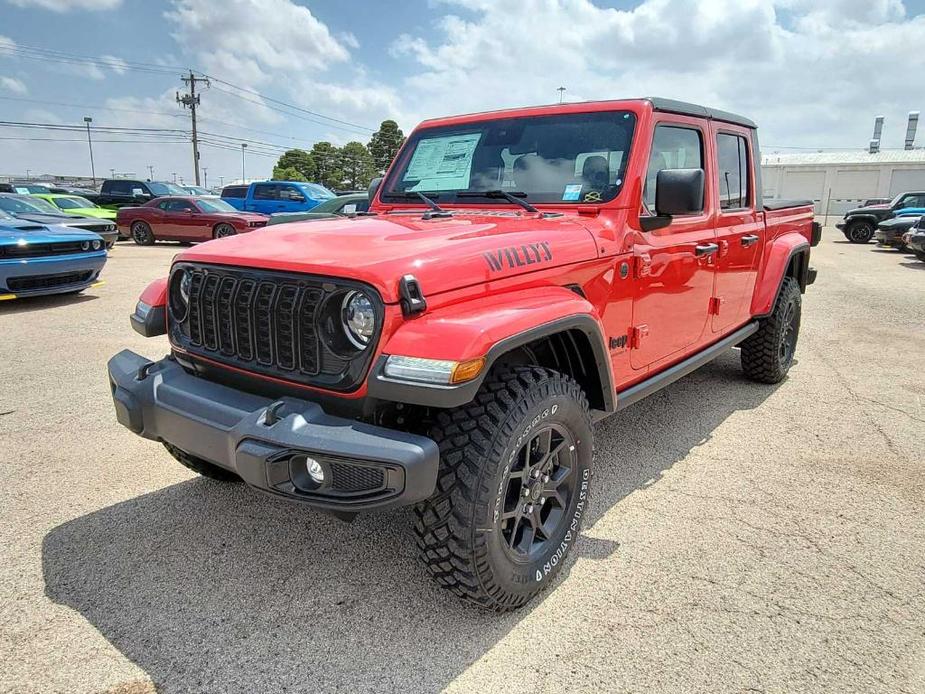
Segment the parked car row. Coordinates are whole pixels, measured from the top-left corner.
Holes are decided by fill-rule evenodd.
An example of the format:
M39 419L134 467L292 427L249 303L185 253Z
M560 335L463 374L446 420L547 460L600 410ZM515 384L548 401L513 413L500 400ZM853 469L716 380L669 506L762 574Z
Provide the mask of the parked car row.
M869 205L863 207L850 210L845 214L843 220L835 224L850 242L862 244L867 243L874 238L879 225L885 221L905 216L916 218L925 214L925 192L905 192L898 195L889 203Z
M314 184L273 181L255 183L230 191L225 200L203 188L148 181L117 179L103 182L101 191L80 195L71 191L24 183L1 184L0 191L0 300L38 295L79 292L97 283L108 251L119 238L131 238L137 245L150 245L158 241L198 242L250 232L274 224L309 221L366 213L369 201L366 192L335 197L330 191Z

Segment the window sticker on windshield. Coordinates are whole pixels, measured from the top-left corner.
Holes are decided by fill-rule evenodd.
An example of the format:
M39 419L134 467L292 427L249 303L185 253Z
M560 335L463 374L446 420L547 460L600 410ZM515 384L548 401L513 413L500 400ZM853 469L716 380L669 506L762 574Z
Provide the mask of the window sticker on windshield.
M470 170L474 151L481 137L481 133L468 134L426 139L422 139L417 146L403 178L404 181L418 181L410 190L447 190L468 188Z
M582 184L570 184L565 186L564 192L562 198L563 201L579 201L582 187Z

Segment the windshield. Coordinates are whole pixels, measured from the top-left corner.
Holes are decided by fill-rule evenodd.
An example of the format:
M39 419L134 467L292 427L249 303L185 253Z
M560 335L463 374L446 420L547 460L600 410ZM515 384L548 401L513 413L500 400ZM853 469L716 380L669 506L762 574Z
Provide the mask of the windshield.
M54 199L54 203L61 209L65 210L72 209L84 209L97 207L94 204L82 197L60 197Z
M402 154L402 159L389 175L382 197L386 201L401 200L418 191L441 201L511 202L502 197L480 198L474 193L492 191L514 193L532 203L597 203L613 199L621 189L636 117L627 111L606 112L513 118L462 125L423 129L414 134Z
M238 212L238 210L228 203L223 200L217 198L206 200L202 199L195 201L201 211L206 212Z
M314 200L327 200L335 197L334 193L323 186L311 183L302 184L309 196Z
M194 195L212 195L211 191L201 187L191 186L184 186L184 188L189 194Z
M0 208L6 211L14 214L23 213L39 213L60 215L60 211L56 209L48 203L38 198L32 198L0 196ZM47 207L40 206L40 203L44 203Z
M188 194L185 190L179 186L168 183L161 183L151 182L146 184L154 195L178 195L182 196Z

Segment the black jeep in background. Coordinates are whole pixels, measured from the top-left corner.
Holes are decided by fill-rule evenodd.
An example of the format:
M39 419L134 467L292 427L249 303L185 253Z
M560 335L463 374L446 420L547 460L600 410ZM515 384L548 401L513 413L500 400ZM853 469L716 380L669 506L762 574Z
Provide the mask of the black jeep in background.
M921 209L921 213L925 215L925 192L906 192L898 195L888 204L866 206L848 211L841 222L837 223L836 227L843 232L847 239L853 243L867 243L873 238L878 225L885 220L894 218L904 211L911 212L915 209Z
M108 179L103 181L98 195L86 195L86 197L99 206L114 209L126 206L136 206L141 205L157 197L177 195L182 196L189 195L186 191L173 183L128 179Z

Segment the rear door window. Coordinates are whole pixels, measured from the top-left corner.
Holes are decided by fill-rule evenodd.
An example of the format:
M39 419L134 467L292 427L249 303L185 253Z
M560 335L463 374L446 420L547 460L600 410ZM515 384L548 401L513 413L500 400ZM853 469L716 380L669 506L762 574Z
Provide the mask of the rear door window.
M749 173L747 143L744 137L732 134L720 133L717 137L717 161L718 165L716 185L719 192L720 210L744 209L750 207Z
M280 200L279 186L275 184L257 184L254 189L254 199L261 200Z

